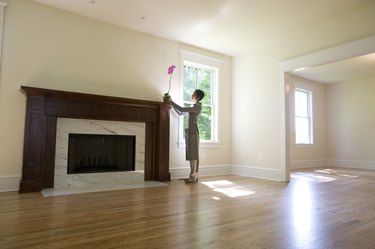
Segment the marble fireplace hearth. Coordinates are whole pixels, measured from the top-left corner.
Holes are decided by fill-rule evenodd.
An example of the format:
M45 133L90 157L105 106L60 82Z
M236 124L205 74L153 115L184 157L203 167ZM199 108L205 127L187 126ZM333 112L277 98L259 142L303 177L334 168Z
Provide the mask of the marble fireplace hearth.
M27 192L43 191L43 195L65 194L68 190L72 193L79 192L86 192L127 188L154 186L165 186L165 181L170 181L169 164L169 115L170 105L160 102L113 97L61 91L22 86L21 90L27 97L22 177L20 185L20 193ZM67 142L69 133L136 135L136 166L135 171L90 173L86 174L67 174Z

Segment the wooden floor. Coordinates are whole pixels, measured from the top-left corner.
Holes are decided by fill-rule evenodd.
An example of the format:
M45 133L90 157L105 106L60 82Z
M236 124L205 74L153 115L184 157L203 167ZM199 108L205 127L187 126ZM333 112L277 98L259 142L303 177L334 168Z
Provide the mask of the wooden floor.
M52 249L57 248L101 249L110 248L159 248L163 249L204 248L237 248L334 249L344 249L348 248L367 249L375 248L375 171L365 171L331 168L329 169L315 169L293 172L291 183L284 183L230 175L226 176L201 178L197 184L186 185L182 180L174 180L166 187L149 188L49 197L42 197L40 193L20 194L14 192L0 193L0 249L17 248L27 249L40 248Z

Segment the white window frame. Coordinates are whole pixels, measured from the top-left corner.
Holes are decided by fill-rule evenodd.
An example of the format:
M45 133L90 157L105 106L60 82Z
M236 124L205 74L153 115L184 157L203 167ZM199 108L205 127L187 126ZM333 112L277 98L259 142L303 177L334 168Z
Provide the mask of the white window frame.
M293 106L292 113L293 111L293 119L294 143L296 147L307 148L312 147L314 144L314 127L313 116L314 92L314 88L312 85L304 83L298 81L294 81L293 84L293 92L292 96ZM308 143L297 143L296 130L297 129L296 124L295 102L295 94L296 90L302 91L308 93L308 107L307 113L308 111L309 125L309 138L310 142Z
M217 59L202 55L187 51L181 50L180 53L180 97L181 103L183 102L184 82L184 67L185 63L189 65L196 66L203 68L209 69L214 71L212 91L212 96L211 94L212 102L212 119L213 121L211 125L212 133L211 131L212 139L208 141L200 139L200 147L219 147L220 143L219 136L219 93L221 77L220 78L221 71L221 67L222 61ZM185 147L183 116L179 118L179 123L178 146L181 147Z

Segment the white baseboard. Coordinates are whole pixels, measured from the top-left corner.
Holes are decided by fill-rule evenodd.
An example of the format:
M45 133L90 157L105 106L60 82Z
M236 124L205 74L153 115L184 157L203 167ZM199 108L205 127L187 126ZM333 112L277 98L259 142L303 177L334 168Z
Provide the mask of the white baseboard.
M326 160L326 166L339 167L349 168L360 169L371 170L375 170L375 161L364 161L346 160L336 160L328 159L330 160Z
M299 169L317 167L336 167L351 168L358 169L375 170L375 161L367 161L345 160L323 159L319 160L303 160L291 161L290 164L290 169Z
M199 173L200 176L210 176L231 174L250 177L273 180L282 181L282 170L258 168L249 166L237 165L215 165L213 166L200 166ZM371 170L375 170L375 161L365 161L343 160L301 160L297 161L290 161L290 169L298 169L316 167L339 167L360 169ZM0 192L17 191L19 190L21 176L0 176ZM171 179L180 179L185 178L189 175L190 169L189 167L175 167L170 169Z
M283 179L281 170L259 168L248 166L233 165L231 168L231 174L243 176L258 178L271 180L282 181Z
M0 176L0 192L18 191L19 189L20 184L21 176Z
M199 170L199 176L206 176L225 175L230 174L251 177L265 179L280 181L282 180L282 175L281 170L267 169L258 168L247 166L243 166L218 165L214 166L201 166ZM189 174L190 168L186 167L180 168L170 168L171 179L177 179L186 178Z
M222 175L231 174L231 166L227 165L216 165L212 166L200 166L199 169L199 175L202 176L209 176ZM190 172L190 168L188 167L178 167L173 168L170 168L171 179L178 179L187 178Z
M322 159L318 160L302 160L290 161L290 165L289 163L290 169L300 169L316 167L323 167L328 165L326 165L326 161L325 159Z

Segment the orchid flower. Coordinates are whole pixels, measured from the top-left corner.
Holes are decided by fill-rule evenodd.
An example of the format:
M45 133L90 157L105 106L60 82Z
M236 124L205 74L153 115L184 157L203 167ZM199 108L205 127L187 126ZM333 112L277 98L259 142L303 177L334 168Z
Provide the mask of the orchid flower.
M165 95L169 95L169 94L171 87L171 81L173 73L176 67L175 65L171 65L168 69L168 73L170 76L169 82L169 86L168 91Z

